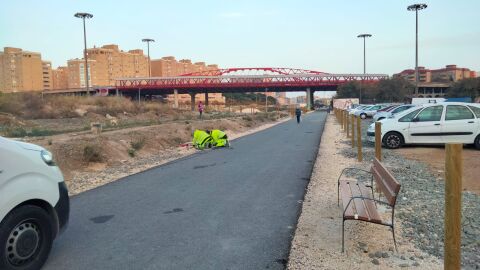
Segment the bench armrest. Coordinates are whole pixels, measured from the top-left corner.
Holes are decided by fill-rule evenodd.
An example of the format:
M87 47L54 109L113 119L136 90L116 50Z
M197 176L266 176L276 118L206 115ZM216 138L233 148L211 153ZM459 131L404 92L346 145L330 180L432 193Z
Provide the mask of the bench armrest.
M337 182L338 184L343 174L347 171L353 170L354 171L359 171L367 173L371 175L372 173L369 171L363 169L352 167L346 167L348 168L344 168L341 173L337 180Z

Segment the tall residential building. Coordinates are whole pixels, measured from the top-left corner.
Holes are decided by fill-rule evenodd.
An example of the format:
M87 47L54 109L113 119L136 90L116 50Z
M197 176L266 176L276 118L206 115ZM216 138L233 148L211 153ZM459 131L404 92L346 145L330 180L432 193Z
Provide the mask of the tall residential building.
M94 82L94 85L103 86L113 86L115 83L115 79L125 77L148 77L148 57L144 55L143 50L139 49L131 50L127 52L119 49L118 45L112 44L109 45L105 45L99 48L96 47L88 49L87 48L88 58L96 61L97 78Z
M68 67L64 66L61 66L56 69L52 69L52 82L53 88L51 89L67 89L68 87Z
M85 67L85 59L72 59L68 61L68 88L86 88ZM89 86L99 85L97 82L97 72L96 61L88 58Z
M439 82L443 83L454 82L464 79L469 78L474 78L476 75L475 71L471 71L470 69L466 68L459 68L455 65L448 65L444 68L438 69L427 69L424 67L419 67L419 81L423 83ZM392 76L397 77L401 77L411 82L415 82L415 69L408 69Z
M46 84L44 84L44 66L43 66L40 53L25 51L19 48L5 47L3 52L0 52L0 92L38 91L43 90ZM46 74L47 78L48 74Z
M42 61L42 74L43 86L43 90L52 90L53 88L52 75L52 71L51 62L49 61Z
M172 56L168 56L160 59L155 59L151 60L151 73L152 77L168 77L177 76L190 73L211 70L217 70L219 65L206 65L205 62L200 62L192 63L192 61L188 59L183 59L178 61ZM209 101L213 104L225 104L225 97L220 93L208 93ZM178 98L179 98L179 103L189 103L191 98L189 94L180 94ZM196 102L200 101L205 102L205 94L196 94ZM173 102L174 96L169 94L167 97L168 100Z

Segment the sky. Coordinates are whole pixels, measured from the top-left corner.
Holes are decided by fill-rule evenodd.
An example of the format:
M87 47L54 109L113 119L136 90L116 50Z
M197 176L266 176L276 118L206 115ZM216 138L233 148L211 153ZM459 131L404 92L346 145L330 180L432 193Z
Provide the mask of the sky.
M3 2L0 11L0 48L9 46L42 53L42 59L51 61L54 67L65 65L68 59L81 58L83 49L83 30L81 20L72 16L77 12L93 13L94 17L87 21L87 39L88 47L114 43L124 50L140 48L146 50L146 44L141 42L141 38L153 38L156 42L150 45L151 59L172 55L179 59L187 58L195 62L202 61L222 67L285 67L306 69L334 73L363 73L363 41L356 35L368 32L372 37L366 40L367 73L385 73L390 75L408 68L415 68L415 13L407 10L407 6L416 2L400 0L343 0L339 1L307 0L255 0L202 0L153 1L93 0L13 0ZM419 12L419 65L434 69L453 63L480 72L480 0L436 0L421 2L428 4L428 8Z

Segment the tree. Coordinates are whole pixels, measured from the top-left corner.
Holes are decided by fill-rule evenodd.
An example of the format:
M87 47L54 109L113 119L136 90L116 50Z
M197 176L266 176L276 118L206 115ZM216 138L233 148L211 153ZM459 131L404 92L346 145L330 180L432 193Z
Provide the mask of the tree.
M470 78L466 79L460 80L456 82L449 88L447 93L447 97L469 97L473 99L471 100L475 100L475 98L480 97L480 78Z
M362 84L358 82L350 82L342 85L338 87L337 92L336 98L359 98L360 88L362 89L362 101L367 100L373 102L402 102L409 96L413 94L414 90L414 86L407 81L401 78L394 78L390 79L381 80L376 83L366 83Z

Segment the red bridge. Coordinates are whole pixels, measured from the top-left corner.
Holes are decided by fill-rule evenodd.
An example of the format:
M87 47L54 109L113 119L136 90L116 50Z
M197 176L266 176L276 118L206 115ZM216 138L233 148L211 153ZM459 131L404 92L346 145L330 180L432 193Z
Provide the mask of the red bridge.
M376 82L382 79L387 79L389 75L383 74L332 74L321 72L308 70L285 68L232 68L226 69L212 70L186 74L174 77L123 78L116 79L116 86L108 89L109 94L120 94L128 96L156 95L175 94L191 94L193 103L195 94L204 93L253 92L292 92L305 91L309 97L308 101L313 101L313 93L316 91L335 91L338 85L353 81L360 81L366 83Z

